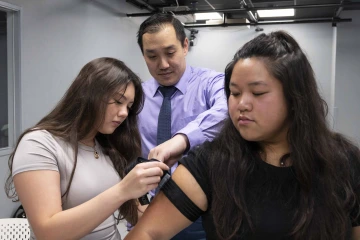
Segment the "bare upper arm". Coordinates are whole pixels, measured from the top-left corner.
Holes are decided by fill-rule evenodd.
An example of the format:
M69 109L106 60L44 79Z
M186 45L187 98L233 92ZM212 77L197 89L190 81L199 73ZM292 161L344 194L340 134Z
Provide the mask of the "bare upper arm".
M60 184L60 176L59 172L50 170L37 170L33 171L28 171L17 174L13 177L16 191L25 210L29 221L35 233L37 229L45 223L47 219L51 218L55 214L62 211Z
M138 201L137 205L138 203L138 219L140 219L145 211L147 209L148 205L141 205Z
M179 165L178 167L172 176L172 178L185 194L198 206L201 210L206 211L208 205L207 198L204 192L194 177L183 165Z
M352 230L352 240L360 240L360 226L356 226L358 227L353 227Z
M132 229L125 239L141 239L145 240L152 239L156 240L169 239L177 233L192 223L192 222L185 217L170 201L161 191L151 203L133 230ZM206 195L189 171L183 166L180 164L172 176L173 180L182 190L198 207L204 211L206 210L208 205Z

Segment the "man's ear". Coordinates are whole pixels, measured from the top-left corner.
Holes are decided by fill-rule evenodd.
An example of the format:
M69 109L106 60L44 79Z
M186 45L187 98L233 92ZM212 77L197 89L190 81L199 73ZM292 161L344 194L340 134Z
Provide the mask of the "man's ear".
M189 41L187 37L184 39L183 50L184 48L184 55L186 56L188 52L189 46Z

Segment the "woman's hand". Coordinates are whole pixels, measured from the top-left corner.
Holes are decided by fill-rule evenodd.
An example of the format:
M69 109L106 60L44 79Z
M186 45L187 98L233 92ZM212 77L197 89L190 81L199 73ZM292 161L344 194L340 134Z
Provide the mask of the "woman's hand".
M139 163L120 181L119 186L121 188L121 192L125 194L127 199L134 199L138 198L142 196L151 190L156 188L161 179L161 177L163 174L163 170L169 170L169 167L165 164L161 162L151 161L152 162Z

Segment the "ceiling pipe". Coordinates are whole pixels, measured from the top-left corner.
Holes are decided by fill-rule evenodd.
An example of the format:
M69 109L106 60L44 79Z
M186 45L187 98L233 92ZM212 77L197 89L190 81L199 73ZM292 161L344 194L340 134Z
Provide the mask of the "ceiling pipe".
M329 22L333 23L344 22L352 22L351 18L344 19L334 18L326 18L324 19L312 19L292 20L271 21L258 22L256 23L225 23L213 25L197 24L187 24L183 27L186 28L191 28L212 27L222 27L241 26L245 26L252 25L250 26L264 25L285 24L291 24L312 23L324 23Z
M241 9L240 8L232 9L219 9L200 10L178 11L173 11L174 14L179 15L183 15L199 13L216 12L225 13L229 13L244 12L261 10L282 9L292 8L296 9L317 8L327 8L331 7L335 8L344 7L360 7L360 3L356 2L341 2L343 3L339 3L333 4L332 3L326 4L320 4L298 5L289 5L285 6L267 7L249 7ZM134 13L130 14L127 14L128 17L139 17L150 16L154 13Z
M254 8L254 6L251 0L248 0L252 8L253 6Z
M214 11L215 9L216 8L212 6L211 3L210 3L206 0L204 0Z
M334 18L335 17L339 17L341 12L342 12L343 8L343 6L340 7L336 10ZM344 1L345 0L342 0L341 3L341 5Z
M149 11L156 11L157 9L152 6L151 5L147 3L142 0L127 0L125 1L134 5L139 8L145 8Z
M255 17L252 11L247 11L248 19L249 17L250 22L258 22L257 18ZM248 8L248 6L245 0L242 1L242 2L245 6L245 8ZM252 7L253 7L253 5L251 1L251 0L248 1L250 2Z

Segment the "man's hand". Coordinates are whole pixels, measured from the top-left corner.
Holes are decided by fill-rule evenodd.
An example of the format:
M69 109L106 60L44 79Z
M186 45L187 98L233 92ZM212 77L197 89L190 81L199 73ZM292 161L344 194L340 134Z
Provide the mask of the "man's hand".
M163 143L150 150L148 157L148 159L149 159L153 158L161 161L165 163L170 167L171 167L182 157L183 153L187 150L189 146L189 142L187 136L183 134L176 134L174 137Z

